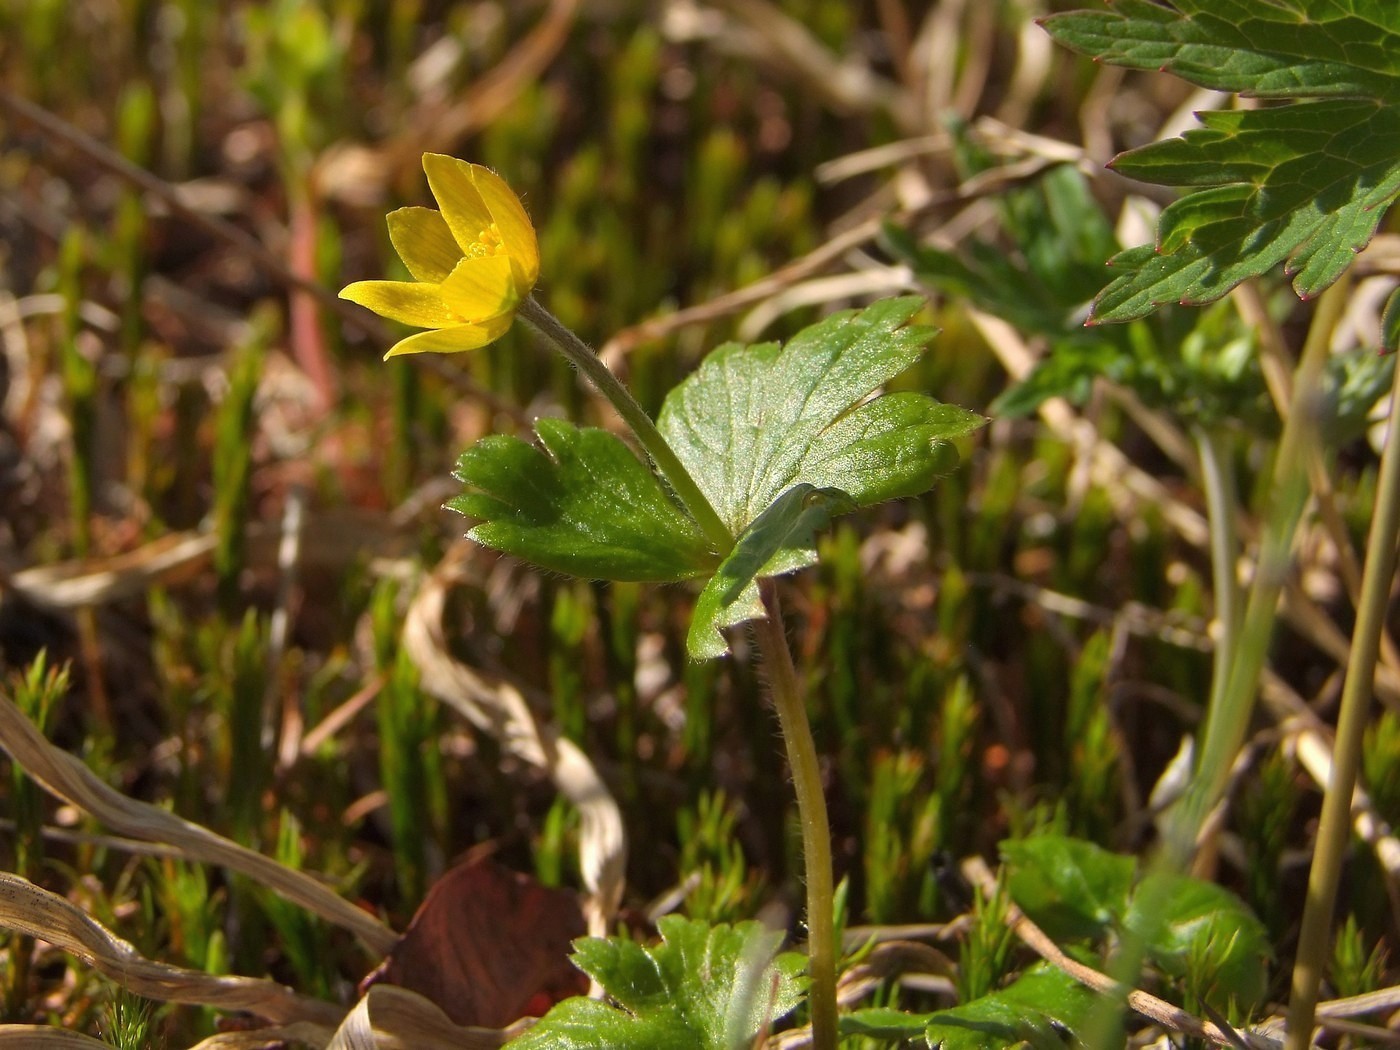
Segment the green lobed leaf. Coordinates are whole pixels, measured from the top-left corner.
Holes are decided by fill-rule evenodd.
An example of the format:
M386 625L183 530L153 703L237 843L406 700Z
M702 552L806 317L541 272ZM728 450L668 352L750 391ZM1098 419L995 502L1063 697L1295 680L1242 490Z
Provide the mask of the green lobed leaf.
M1147 70L1165 70L1202 87L1263 98L1322 97L1394 97L1400 10L1391 0L1261 0L1117 0L1109 11L1078 11L1047 17L1041 24L1062 44L1112 64Z
M887 1007L872 1007L855 1010L841 1015L839 1019L839 1031L842 1036L858 1035L887 1040L922 1040L934 1013L911 1014Z
M841 311L805 329L786 344L723 345L666 397L657 425L735 536L744 532L784 491L798 484L843 490L857 507L923 492L957 465L957 455L949 440L968 434L986 422L979 416L914 392L865 399L918 360L934 331L907 323L923 304L919 296L882 300L860 311Z
M556 1005L529 1031L507 1044L508 1050L736 1050L748 1047L761 1029L790 1013L802 999L805 959L795 953L775 954L782 936L754 922L715 926L671 915L657 922L663 943L649 948L621 938L584 938L575 943L574 962L603 986L608 998L604 1003L575 997Z
M1113 853L1087 841L1058 835L1044 834L1023 839L1002 841L999 848L1009 873L1008 890L1020 908L1055 940L1101 937L1126 914L1137 865L1132 857Z
M1230 1012L1233 1006L1247 1011L1261 1000L1266 990L1271 946L1264 926L1238 897L1214 883L1175 874L1148 874L1134 885L1136 863L1132 857L1114 854L1086 841L1055 835L1041 835L1001 843L1011 898L1055 940L1102 939L1118 926L1139 935L1149 958L1168 976L1183 981L1220 1012Z
M676 505L655 475L617 436L597 428L580 428L562 420L546 418L535 422L541 448L513 436L491 435L478 442L460 456L455 476L471 488L446 506L481 521L467 534L476 541L547 568L581 577L618 580L673 581L700 576L714 568L718 560L695 522Z
M837 513L923 492L957 466L958 455L952 441L984 425L983 417L913 391L870 396L918 359L933 330L907 324L923 303L918 296L884 300L860 311L841 311L803 330L785 345L723 345L667 396L658 420L659 429L739 542L700 597L688 642L692 657L709 658L727 651L719 629L763 615L755 580L798 569L815 561L814 533Z
M1147 875L1137 886L1123 921L1126 927L1142 936L1150 958L1165 974L1197 984L1206 1001L1219 1012L1231 1011L1231 1000L1246 1011L1261 1002L1267 990L1268 964L1273 954L1265 927L1238 897L1214 883L1178 875L1155 875Z
M1121 155L1111 166L1132 179L1195 188L1161 213L1156 244L1119 253L1110 264L1122 273L1096 298L1091 321L1123 321L1141 317L1168 302L1195 304L1216 300L1242 281L1283 265L1300 297L1314 297L1340 277L1356 253L1369 242L1390 204L1400 195L1400 7L1391 0L1170 0L1118 0L1109 11L1072 11L1042 20L1056 41L1101 60L1133 68L1166 70L1200 86L1293 103L1257 109L1200 114L1201 129Z
M1063 1050L1062 1029L1073 1033L1082 1026L1095 1001L1093 993L1064 972L1040 963L1005 988L967 1003L931 1015L925 1034L929 1046L943 1050L987 1050L1026 1045L1039 1050Z
M694 1045L692 1031L676 1013L656 1011L638 1016L626 1015L607 1003L576 996L558 1003L533 1028L505 1045L510 1050L690 1050Z

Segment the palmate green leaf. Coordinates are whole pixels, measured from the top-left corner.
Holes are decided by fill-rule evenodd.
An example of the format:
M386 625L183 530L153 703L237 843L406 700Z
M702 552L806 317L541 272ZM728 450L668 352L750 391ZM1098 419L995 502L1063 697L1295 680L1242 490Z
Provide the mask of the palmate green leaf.
M1137 865L1132 857L1113 853L1085 840L1046 834L1002 842L999 847L1009 874L1008 889L1019 906L1052 937L1058 940L1101 937L1125 915Z
M1071 12L1046 18L1043 24L1057 41L1103 61L1140 69L1162 69L1204 87L1291 103L1250 110L1201 114L1201 127L1178 138L1124 153L1111 166L1131 178L1194 189L1162 212L1155 245L1130 249L1115 256L1110 265L1123 272L1096 299L1092 321L1122 321L1140 317L1167 302L1200 303L1218 299L1237 284L1283 263L1299 296L1311 298L1333 283L1370 239L1400 190L1400 4L1387 0L1118 0L1110 10Z
M901 1045L918 1039L920 1045L925 1045L924 1036L933 1013L910 1014L888 1007L872 1007L855 1010L839 1017L839 1029L842 1036L860 1035L885 1040L902 1040Z
M843 490L857 507L923 492L957 465L957 455L949 440L981 427L984 418L918 393L897 393L866 400L878 388L913 365L934 333L931 328L906 324L924 303L918 296L884 300L860 311L841 311L805 329L786 344L724 345L666 397L657 425L735 536L740 534L786 490L800 483Z
M1267 990L1269 961L1273 953L1265 927L1240 899L1219 885L1179 875L1148 875L1137 885L1123 921L1126 927L1142 936L1150 958L1165 974L1191 982L1216 1011L1231 1012L1231 1002L1247 1011L1259 1003Z
M618 580L671 581L692 578L712 571L719 562L696 523L678 508L652 471L618 437L597 428L579 428L563 420L544 418L535 423L542 448L512 436L494 435L483 438L460 456L455 476L471 488L446 506L481 521L467 535L486 546L526 559L543 567L581 577Z
M609 433L547 418L536 423L540 446L507 435L484 438L461 456L456 474L470 489L447 505L481 521L468 534L483 544L560 572L592 578L665 582L714 574L699 599L688 643L693 658L711 658L728 650L721 629L763 615L757 580L809 566L815 559L815 533L837 513L924 491L958 464L953 440L982 426L984 418L913 391L871 395L919 358L932 330L906 324L923 302L912 296L834 315L802 331L785 346L729 344L717 350L667 397L657 426L737 540L730 550L720 555L645 463Z
M1101 941L1114 929L1128 929L1140 937L1148 957L1165 975L1181 982L1222 1013L1250 1011L1266 993L1271 946L1264 925L1239 898L1215 883L1175 874L1149 874L1136 882L1136 862L1132 857L1114 854L1083 840L1048 834L1003 842L1000 847L1009 874L1008 887L1013 900L1057 941L1085 938Z
M839 312L807 328L785 344L723 345L666 397L657 425L739 543L702 598L691 634L691 656L706 657L725 651L716 630L761 615L754 579L797 569L814 559L812 534L831 514L923 492L958 465L952 439L972 432L986 421L980 416L912 391L869 396L915 362L933 333L929 328L907 324L923 303L917 296L881 301L863 310Z
M749 1047L760 1030L790 1013L800 1003L805 985L805 958L795 953L775 954L782 936L754 922L715 926L671 915L657 922L663 943L649 948L623 938L584 938L575 943L574 963L600 983L608 995L605 1003L576 997L556 1005L533 1028L507 1045L508 1050L735 1050Z
M1027 1047L1065 1050L1064 1032L1072 1035L1082 1024L1095 999L1089 990L1063 972L1045 964L1037 964L1004 989L949 1009L923 1014L904 1013L890 1008L869 1008L855 1011L840 1018L840 1031L843 1036L858 1035L949 1050L996 1050L1003 1047Z
M950 1009L936 1012L929 1017L924 1036L929 1046L943 1050L990 1050L1028 1045L1036 1050L1064 1050L1063 1030L1072 1034L1081 1027L1094 1003L1094 993L1064 972L1040 963L1005 988Z

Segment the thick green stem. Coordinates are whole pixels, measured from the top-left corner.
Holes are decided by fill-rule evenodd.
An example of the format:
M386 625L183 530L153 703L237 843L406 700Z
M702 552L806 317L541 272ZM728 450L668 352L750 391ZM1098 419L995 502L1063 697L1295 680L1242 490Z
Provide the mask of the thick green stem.
M1198 757L1192 782L1169 829L1166 845L1169 856L1183 867L1194 852L1196 838L1205 819L1226 788L1234 761L1246 737L1276 617L1279 597L1290 567L1292 545L1308 496L1307 458L1309 446L1317 441L1324 373L1331 335L1345 302L1346 282L1339 282L1320 298L1294 379L1292 400L1276 456L1270 508L1234 654L1226 656L1229 665L1223 692L1210 704L1198 740Z
M776 590L771 579L759 584L768 618L754 621L761 661L766 671L785 746L796 793L803 842L807 913L810 986L809 1001L815 1050L835 1050L837 1041L836 964L834 925L834 896L830 831L815 744L785 631Z
M1287 1050L1308 1050L1311 1040L1319 984L1331 941L1331 927L1342 861L1350 835L1352 801L1380 645L1396 563L1397 538L1400 534L1400 458L1395 431L1400 400L1400 372L1397 368L1391 394L1391 413L1381 462L1379 486L1369 532L1356 625L1353 632L1333 754L1331 774L1327 784L1315 847L1292 981L1287 1041Z
M733 547L734 537L650 418L628 390L581 339L532 297L526 297L517 314L537 329L574 365L615 408L679 499L704 532L719 554L724 555Z

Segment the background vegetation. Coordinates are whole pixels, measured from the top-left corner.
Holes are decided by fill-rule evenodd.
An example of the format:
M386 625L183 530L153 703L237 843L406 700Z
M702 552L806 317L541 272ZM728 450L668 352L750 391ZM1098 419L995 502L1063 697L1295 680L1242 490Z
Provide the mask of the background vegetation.
M857 516L825 539L822 566L783 585L828 787L849 925L926 924L948 954L970 899L955 860L1034 829L1056 829L1132 855L1156 838L1151 795L1211 692L1213 585L1196 431L1208 427L1237 481L1242 536L1255 540L1279 428L1267 372L1296 353L1311 312L1276 278L1187 322L1178 316L1091 336L1043 317L1093 296L1120 217L1130 230L1145 191L1102 167L1120 149L1149 142L1213 100L1161 75L1096 66L1054 45L1031 20L1057 6L1029 0L721 0L500 2L0 0L0 667L20 708L115 788L311 871L401 930L445 866L474 850L553 885L578 886L578 817L545 776L431 698L398 635L423 578L451 562L450 643L464 660L508 680L597 766L632 839L623 918L643 930L665 906L712 921L791 916L801 899L791 800L762 687L744 658L696 666L683 657L690 591L552 579L459 544L449 469L470 441L551 413L611 426L607 414L521 325L495 346L463 358L379 361L390 335L323 291L395 271L382 214L427 199L419 155L442 151L494 166L521 194L541 235L541 299L626 375L648 410L719 341L786 337L833 308L916 290L943 334L902 383L994 417L957 473L925 499ZM1335 706L1376 468L1365 417L1379 393L1360 353L1324 497L1305 522L1257 718L1202 871L1251 905L1275 946L1267 996L1284 999L1319 791L1307 741ZM69 898L151 957L209 972L269 974L311 995L347 1000L375 959L252 880L121 841L17 772L0 786L0 865ZM1328 988L1342 996L1388 986L1399 905L1383 826L1351 853ZM2 1019L121 1030L107 984L60 953L14 935L0 967ZM1373 816L1400 822L1400 669L1387 642L1363 770ZM966 998L993 987L1014 964L1001 916L978 909L955 981ZM213 1030L211 1011L160 1007L152 1045L184 1046ZM1364 282L1335 339L1340 349L1376 344ZM1017 388L1035 360L1066 345L1077 367ZM906 1005L946 1003L946 976L905 982Z

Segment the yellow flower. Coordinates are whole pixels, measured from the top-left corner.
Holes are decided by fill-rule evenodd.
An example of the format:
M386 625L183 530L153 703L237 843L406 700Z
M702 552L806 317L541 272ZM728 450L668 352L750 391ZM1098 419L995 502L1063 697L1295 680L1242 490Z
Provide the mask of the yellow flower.
M501 178L487 168L439 154L424 154L423 167L441 212L423 207L404 207L386 216L392 243L414 281L360 281L345 287L339 295L392 320L429 330L398 341L384 357L421 352L449 353L482 347L501 337L510 326L520 301L529 294L538 277L539 255L535 231L520 201Z

